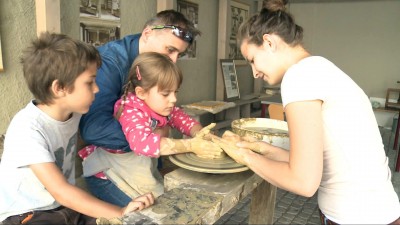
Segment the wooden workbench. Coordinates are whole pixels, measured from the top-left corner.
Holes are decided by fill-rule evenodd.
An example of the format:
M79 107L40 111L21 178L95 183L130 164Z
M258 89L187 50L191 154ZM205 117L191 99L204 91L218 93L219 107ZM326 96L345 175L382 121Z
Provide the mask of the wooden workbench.
M222 111L215 114L213 119L216 124L214 130L218 130L224 128L230 127L233 120L242 118L259 117L259 115L254 117L251 104L256 103L260 103L267 100L272 96L264 94L258 96L252 98L246 99L241 99L233 101L235 106L225 109ZM188 108L184 108L185 113L197 120L201 122L201 117L204 115L212 114L212 113L204 110Z
M180 168L167 174L164 179L165 193L156 199L155 205L149 208L136 213L133 213L123 218L124 224L213 224L222 216L235 206L241 199L245 198L248 194L252 194L249 216L249 224L272 224L273 220L276 191L276 187L266 182L250 170L238 173L224 174L211 174L196 172Z

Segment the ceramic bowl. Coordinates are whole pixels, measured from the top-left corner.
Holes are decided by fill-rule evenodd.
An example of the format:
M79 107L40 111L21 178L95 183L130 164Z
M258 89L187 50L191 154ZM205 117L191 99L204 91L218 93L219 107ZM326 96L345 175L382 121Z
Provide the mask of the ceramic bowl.
M283 148L289 150L290 145L289 144L288 127L286 121L277 120L266 118L245 118L239 119L233 121L231 125L232 131L240 136L251 136L255 138L266 142L272 145Z

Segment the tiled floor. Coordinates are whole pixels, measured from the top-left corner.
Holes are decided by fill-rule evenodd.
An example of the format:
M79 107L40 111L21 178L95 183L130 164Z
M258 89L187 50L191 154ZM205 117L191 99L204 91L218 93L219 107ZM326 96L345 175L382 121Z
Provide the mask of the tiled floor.
M277 191L274 219L274 224L320 224L317 201L317 194L310 198L307 198L279 189ZM217 221L216 224L248 224L249 209L250 197L247 197L240 202L236 207L231 210ZM389 164L392 172L392 182L399 197L400 197L400 172L394 172L395 159L397 155L397 151L390 149L393 147L394 135L393 133L392 136L390 146L388 143L390 132L383 132L383 139L389 160Z

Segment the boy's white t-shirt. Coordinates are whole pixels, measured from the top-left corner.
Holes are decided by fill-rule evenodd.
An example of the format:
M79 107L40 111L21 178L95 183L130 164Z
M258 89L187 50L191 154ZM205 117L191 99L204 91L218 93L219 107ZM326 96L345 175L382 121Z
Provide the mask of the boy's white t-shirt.
M56 201L40 182L29 167L29 165L48 162L55 162L70 184L75 184L75 160L78 126L81 115L74 113L70 119L64 122L54 120L30 102L27 106L15 115L8 128L4 145L4 151L0 165L0 222L12 215L16 215L35 210L44 210L53 209L61 205Z
M398 197L391 182L391 174L378 127L369 99L360 87L347 75L336 66L325 58L317 56L313 56L304 59L290 68L286 73L281 84L282 100L284 107L292 102L312 100L322 100L323 134L324 139L323 162L323 174L318 193L318 203L321 210L328 218L340 224L387 224L392 222L400 216L400 206Z

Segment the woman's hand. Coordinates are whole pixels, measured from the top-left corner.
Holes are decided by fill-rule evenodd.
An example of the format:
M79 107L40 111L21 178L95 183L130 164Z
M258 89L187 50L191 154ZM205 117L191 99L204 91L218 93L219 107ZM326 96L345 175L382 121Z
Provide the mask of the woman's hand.
M228 130L223 133L222 138L229 141L230 142L235 143L239 142L243 140L242 137Z
M122 216L123 216L131 212L138 211L139 211L148 207L154 204L154 197L152 193L147 193L132 200L126 207L122 208L123 214L122 212Z
M223 149L225 153L226 153L234 160L238 163L245 165L247 165L245 158L246 154L251 150L242 149L238 148L235 144L236 142L229 141L229 140L218 137L213 135L212 137L212 141L215 143L219 145L219 147Z
M249 149L260 154L265 155L268 153L269 145L266 143L262 141L257 141L259 140L254 137L250 136L246 136L242 137L230 131L225 131L223 135L222 136L223 139L228 141L235 145L236 147Z
M236 142L245 141L250 142L254 142L258 141L258 139L252 136L247 135L242 137L228 130L227 131L226 130L222 136L222 138L227 140L229 141Z
M246 140L236 143L236 145L237 147L242 148L249 149L262 155L267 156L271 151L273 147L273 146L265 142L261 141L244 141Z

